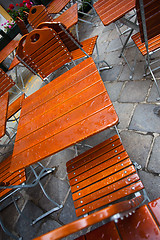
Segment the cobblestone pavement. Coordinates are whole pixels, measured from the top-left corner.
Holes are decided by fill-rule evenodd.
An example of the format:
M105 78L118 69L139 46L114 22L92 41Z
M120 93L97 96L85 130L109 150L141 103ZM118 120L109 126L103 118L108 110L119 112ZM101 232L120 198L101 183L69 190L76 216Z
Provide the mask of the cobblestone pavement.
M114 67L110 70L101 72L101 76L119 117L119 123L118 128L124 145L131 159L137 162L141 167L139 174L149 197L152 200L160 196L159 190L160 188L160 136L160 110L157 108L160 104L155 100L158 96L155 85L150 76L143 78L144 68L144 59L137 51L137 63L135 67L135 73L131 81L129 77L129 70L123 58L119 58L121 48L121 44L114 24L104 27L97 15L93 21L97 26L88 25L83 23L79 25L80 35L80 41L95 35L99 35L98 42L100 57ZM32 189L21 191L21 197L18 201L19 206L23 212L25 217L19 216L12 204L2 211L2 218L7 227L22 236L24 240L29 240L51 230L76 219L75 211L66 174L66 163L69 159L73 158L75 153L72 147L56 154L42 161L47 166L56 166L56 171L42 180L46 190L56 201L64 206L61 210L47 217L33 226L30 225L31 220L43 212L52 208L52 204L48 202L40 190L38 186ZM28 71L25 71L27 82L25 82L27 95L29 95L44 85L36 76L30 75ZM114 129L110 129L96 135L84 141L87 144L95 145L108 138L115 133ZM130 63L133 63L135 51L135 47L131 46L125 51L125 55ZM0 239L10 239L1 230L0 235ZM81 232L67 238L69 240L83 233ZM156 74L158 81L160 86L160 72ZM90 230L90 228L83 231L85 232ZM12 71L8 74L14 75Z

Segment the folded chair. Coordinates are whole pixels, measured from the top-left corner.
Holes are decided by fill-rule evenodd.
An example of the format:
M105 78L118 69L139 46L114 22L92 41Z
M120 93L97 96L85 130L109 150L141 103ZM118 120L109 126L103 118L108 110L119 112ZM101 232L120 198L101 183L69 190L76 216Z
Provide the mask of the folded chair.
M145 68L145 75L148 75L147 70L149 70L149 75L150 73L156 85L159 97L158 96L157 100L160 100L160 90L153 72L159 69L160 67L152 68L152 65L160 61L159 60L159 59L155 61L152 61L152 55L158 51L160 50L160 25L159 21L160 17L160 2L155 0L152 1L148 0L137 0L136 3L136 7L139 25L140 30L141 31L136 34L132 36L132 38L136 46L141 53L145 58L146 65ZM130 67L132 74L134 73L134 67L132 68Z
M84 217L74 222L70 223L43 236L35 239L61 239L61 238L106 219L114 220L115 222L119 219L129 214L129 215L139 206L145 202L148 198L145 192L144 187L137 173L135 168L122 144L118 135L115 135L78 156L68 161L66 165L67 167L68 176L77 217L84 215ZM97 209L104 207L104 209L99 210ZM103 238L107 240L111 238ZM97 238L95 237L91 239Z
M52 29L56 31L62 40L63 42L70 52L74 61L91 56L92 56L94 49L96 46L97 58L97 62L96 60L98 71L113 68L105 61L104 60L100 61L99 56L97 41L98 35L80 42L76 39L68 29L61 23L60 22L58 23L54 22L50 23L45 22L47 23L42 23L38 25L37 29L42 29L47 27ZM101 67L101 69L99 63L105 63L106 67ZM71 48L71 46L74 47L75 45L75 49ZM77 48L78 46L78 49L76 49Z
M96 239L101 240L103 239L108 240L106 239L136 240L134 239L141 240L145 239L152 240L156 240L160 239L160 219L159 215L160 207L160 198L154 200L150 202L146 205L144 205L133 211L133 209L137 204L140 199L138 197L133 201L127 201L115 204L114 207L110 206L106 208L88 216L78 220L65 225L61 227L43 235L33 239L36 240L46 240L48 239L53 240L57 240L74 233L101 221L104 220L114 219L114 215L116 215L126 210L130 211L124 219L120 220L116 223L112 221L101 226L75 239L76 240L91 240Z

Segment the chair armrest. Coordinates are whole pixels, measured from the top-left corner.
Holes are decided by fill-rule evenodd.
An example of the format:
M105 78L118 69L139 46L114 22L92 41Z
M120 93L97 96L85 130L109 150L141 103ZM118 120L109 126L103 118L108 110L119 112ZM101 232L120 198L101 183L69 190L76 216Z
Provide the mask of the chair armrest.
M47 239L53 240L57 240L62 238L79 231L85 228L102 221L108 218L114 219L114 215L119 214L126 212L135 210L136 206L137 208L143 200L144 199L143 196L138 196L140 197L135 197L135 198L131 200L127 200L110 206L91 214L87 216L72 222L54 230L39 237L32 239L35 240L49 240Z

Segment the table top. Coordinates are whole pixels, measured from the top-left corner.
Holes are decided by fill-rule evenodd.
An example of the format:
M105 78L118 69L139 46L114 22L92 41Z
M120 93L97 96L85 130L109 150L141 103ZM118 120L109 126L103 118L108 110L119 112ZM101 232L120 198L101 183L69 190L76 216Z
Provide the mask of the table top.
M118 117L94 62L92 58L88 58L68 71L25 99L22 106L21 113L12 158L10 171L13 172L19 170L54 154L74 144L83 140L88 137L112 126L118 123Z
M7 44L0 52L0 63L5 60L8 56L10 54L17 48L19 41L15 40L13 40Z
M113 22L119 19L124 16L127 12L131 11L136 5L136 0L99 0L93 5L96 11L104 25L108 25Z
M0 98L0 138L4 136L5 134L6 129L7 113L9 98L9 92L7 92L2 96Z

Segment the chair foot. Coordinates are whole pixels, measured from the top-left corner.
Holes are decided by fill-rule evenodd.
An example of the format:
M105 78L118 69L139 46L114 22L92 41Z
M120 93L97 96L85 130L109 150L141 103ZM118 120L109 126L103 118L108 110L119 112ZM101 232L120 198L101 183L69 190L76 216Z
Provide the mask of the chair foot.
M33 221L32 220L32 224L30 225L34 225L35 224L42 219L54 212L60 210L63 206L64 205L59 205L59 206L52 209L46 212L37 218Z

